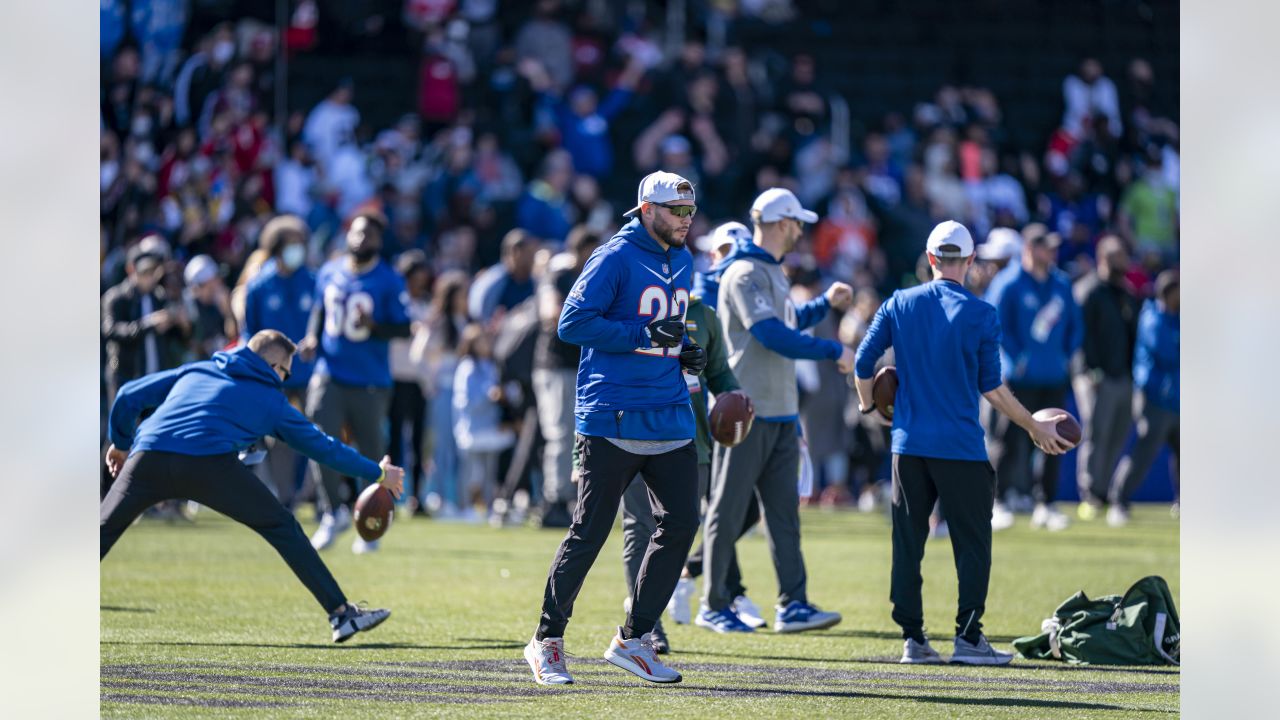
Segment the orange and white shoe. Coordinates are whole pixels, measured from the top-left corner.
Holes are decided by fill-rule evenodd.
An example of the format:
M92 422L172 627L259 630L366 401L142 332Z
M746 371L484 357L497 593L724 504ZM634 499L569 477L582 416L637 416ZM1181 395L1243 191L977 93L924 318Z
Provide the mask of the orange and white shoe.
M680 673L664 665L657 657L656 639L653 633L646 633L637 639L623 640L622 635L623 630L620 626L617 632L603 656L605 660L646 680L657 683L676 683L681 681L682 677Z
M538 641L535 636L524 648L524 655L532 670L536 683L544 685L557 685L572 684L574 681L567 669L563 638L547 638L542 641Z

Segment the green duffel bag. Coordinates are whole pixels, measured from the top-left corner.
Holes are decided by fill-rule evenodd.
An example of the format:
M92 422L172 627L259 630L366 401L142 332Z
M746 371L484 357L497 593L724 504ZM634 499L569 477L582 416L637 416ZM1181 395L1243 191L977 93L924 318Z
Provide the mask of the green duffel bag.
M1091 600L1081 591L1066 599L1042 625L1040 634L1016 639L1012 645L1024 658L1058 660L1073 664L1121 665L1178 665L1180 661L1180 632L1178 612L1166 581L1157 576L1148 576L1138 581L1123 595L1110 595Z

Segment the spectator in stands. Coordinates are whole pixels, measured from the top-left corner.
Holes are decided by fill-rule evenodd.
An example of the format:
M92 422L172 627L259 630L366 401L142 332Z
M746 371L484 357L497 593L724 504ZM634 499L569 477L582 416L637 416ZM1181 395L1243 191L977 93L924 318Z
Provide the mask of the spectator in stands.
M235 320L231 316L228 290L220 275L217 263L208 255L198 255L187 262L183 275L186 286L183 293L183 302L186 314L191 322L191 334L187 353L182 361L187 362L209 359L213 354L227 347L229 339L238 337Z
M424 484L427 464L425 454L426 393L423 387L429 385L429 366L422 354L414 355L411 347L421 333L425 333L430 309L432 276L426 253L414 248L403 253L396 260L396 270L403 277L408 298L407 307L412 336L408 338L393 338L389 344L389 358L393 385L388 417L390 432L388 452L395 465L404 467L411 482L405 496L415 502L411 509L416 511L425 495ZM407 449L403 438L408 425L410 440Z
M354 83L349 79L345 79L332 89L328 96L314 107L308 116L302 131L304 138L318 162L328 171L332 168L335 156L339 148L354 141L356 128L360 121L360 113L352 103L354 95Z
M588 258L601 242L601 236L580 225L571 232L566 243L565 252L552 258L548 271L538 286L538 313L540 326L534 358L533 387L544 445L541 525L545 527L568 527L571 519L570 503L577 496L571 479L574 430L575 391L580 348L560 339L556 330L564 302Z
M1074 295L1081 306L1084 325L1083 346L1083 366L1073 381L1083 434L1076 468L1081 501L1078 515L1087 521L1096 517L1106 499L1112 474L1129 434L1132 420L1133 364L1140 306L1125 276L1129 263L1128 252L1119 236L1107 235L1099 241L1097 270L1075 284Z
M1124 131L1117 91L1113 82L1104 75L1101 63L1096 58L1085 58L1081 63L1078 73L1068 76L1063 83L1063 98L1065 106L1062 126L1074 136L1079 137L1083 134L1083 128L1095 114L1106 116L1110 132L1118 136Z
M515 48L519 59L531 58L537 60L549 75L551 86L556 92L562 92L569 88L575 78L572 57L572 35L567 24L560 19L561 5L560 0L537 0L534 6L532 18L522 25L515 38Z
M458 453L453 431L454 426L453 397L459 345L462 331L468 322L467 302L469 275L459 270L450 270L439 275L433 287L431 304L426 322L426 332L415 334L411 355L414 362L426 362L431 381L430 424L432 439L432 461L428 479L428 506L438 518L457 518L464 501L458 482Z
M1112 480L1107 521L1113 527L1128 524L1131 499L1146 477L1160 450L1167 444L1172 451L1171 474L1174 485L1173 515L1179 514L1179 480L1180 428L1179 421L1180 397L1180 295L1178 270L1166 270L1157 278L1155 297L1146 301L1141 312L1133 368L1134 385L1139 389L1134 416L1138 427L1138 438L1130 455L1122 460Z
M1122 233L1135 247L1139 255L1156 254L1166 266L1175 264L1178 257L1178 213L1176 192L1169 186L1162 172L1164 160L1163 152L1157 146L1150 146L1145 150L1143 174L1126 190L1119 207L1119 227Z
M1044 408L1063 408L1069 388L1069 361L1082 343L1083 325L1079 308L1073 297L1069 280L1054 264L1061 238L1041 224L1035 223L1023 229L1024 246L1020 266L997 276L988 289L986 300L997 308L1001 325L1001 349L1003 376L1016 398L1034 412ZM1030 486L1035 503L1031 527L1060 531L1069 527L1069 520L1055 506L1061 457L1047 455L1034 484L1031 437L1017 425L1007 421L1001 434L1002 443L996 464L1001 491Z
M516 209L516 225L538 239L557 245L563 242L572 226L568 193L574 174L573 160L566 150L553 150L547 154L542 163L542 171L539 177L530 182Z
M462 518L469 521L476 519L476 506L482 502L488 507L496 489L499 453L515 444L515 433L501 422L501 407L502 391L498 383L498 371L492 358L492 342L485 328L476 322L464 327L458 346L458 363L453 385L454 432L461 460L460 465L464 502Z

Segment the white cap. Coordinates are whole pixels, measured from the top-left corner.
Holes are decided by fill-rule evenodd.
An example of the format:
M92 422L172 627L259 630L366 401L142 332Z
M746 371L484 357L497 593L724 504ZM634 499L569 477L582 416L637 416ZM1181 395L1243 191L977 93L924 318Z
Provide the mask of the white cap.
M635 217L639 212L641 205L646 202L663 204L678 200L695 200L695 194L692 183L685 178L677 174L663 171L656 171L644 177L638 187L636 206L624 214L625 217Z
M937 225L930 234L927 241L927 252L935 257L956 258L968 257L974 253L974 243L970 233L964 225L952 220L947 220ZM945 251L940 248L946 245L958 246L958 251Z
M759 211L760 215L760 222L775 222L785 218L792 218L807 223L814 223L818 221L819 217L817 213L803 208L797 198L790 190L775 187L765 191L756 198L751 207L752 212Z
M982 260L1001 261L1009 260L1021 254L1022 237L1016 230L1001 227L992 229L989 233L985 242L977 247L977 257Z
M725 245L734 245L739 238L750 241L753 233L742 223L735 221L730 221L722 224L713 229L711 233L701 236L695 240L695 247L702 252L709 252Z
M186 285L192 287L204 284L215 277L218 271L216 262L207 255L197 255L188 262L184 270L184 278Z

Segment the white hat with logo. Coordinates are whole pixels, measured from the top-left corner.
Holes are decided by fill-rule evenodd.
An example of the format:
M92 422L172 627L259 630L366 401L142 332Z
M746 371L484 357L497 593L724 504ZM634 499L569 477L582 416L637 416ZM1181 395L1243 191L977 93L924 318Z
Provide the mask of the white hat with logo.
M977 247L977 256L979 260L1000 261L1009 260L1021 254L1022 239L1019 232L1010 228L1001 227L992 229L988 234L985 242Z
M971 234L965 226L953 220L947 220L937 225L930 234L927 241L927 252L935 257L946 258L966 258L974 253L974 244Z
M816 223L820 216L815 212L803 208L799 200L790 190L775 187L765 190L756 198L751 207L753 214L758 210L760 214L760 222L771 223L787 218L799 220L805 223Z
M678 200L695 200L695 193L692 183L685 178L674 173L662 171L656 171L644 177L638 187L636 206L624 213L624 217L635 217L640 212L640 206L646 202L659 204L668 203Z
M730 221L722 224L713 229L711 233L698 237L695 242L695 247L702 252L709 252L725 245L734 245L740 239L751 240L752 235L751 230L741 223L736 221Z

